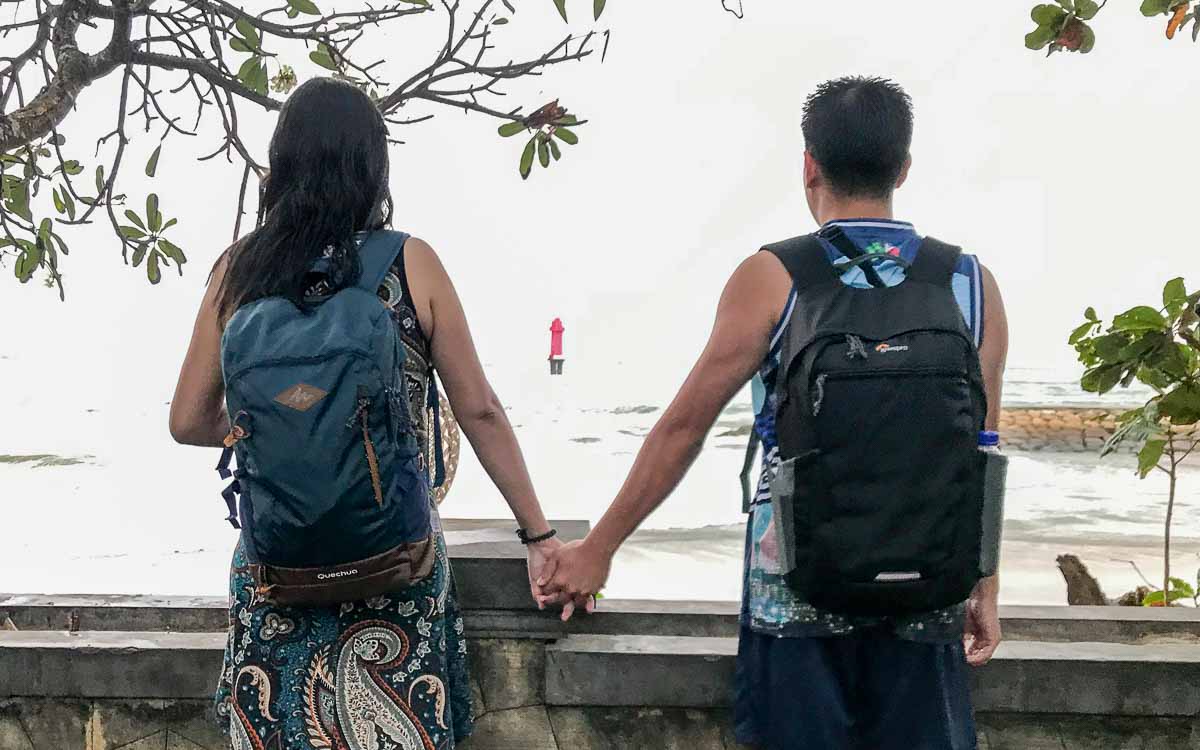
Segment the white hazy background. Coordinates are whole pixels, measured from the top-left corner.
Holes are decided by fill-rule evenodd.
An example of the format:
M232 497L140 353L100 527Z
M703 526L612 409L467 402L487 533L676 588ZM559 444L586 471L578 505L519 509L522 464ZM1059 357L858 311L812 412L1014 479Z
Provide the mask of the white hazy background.
M619 486L651 416L620 437L618 420L594 416L625 405L665 406L705 341L721 286L738 263L764 243L813 230L801 183L801 103L820 81L847 74L884 75L904 84L916 104L911 180L897 195L896 216L983 257L1004 290L1011 327L1011 365L1063 382L1079 376L1065 338L1089 304L1105 315L1158 298L1163 282L1181 273L1200 285L1195 237L1187 211L1200 161L1188 128L1200 115L1194 69L1200 49L1184 40L1167 43L1157 22L1144 21L1134 8L1108 7L1095 22L1100 42L1092 54L1044 56L1023 49L1023 35L1032 28L1025 2L956 12L934 3L788 3L748 0L744 21L722 11L718 0L612 1L599 28L613 29L608 53L513 85L499 107L536 107L555 97L588 122L560 162L522 182L515 170L522 139L500 139L493 119L417 104L403 114L437 113L433 121L392 131L407 144L391 148L395 225L427 240L438 250L460 291L487 371L512 413L549 516L596 519ZM70 232L66 304L38 283L0 282L0 454L50 453L94 457L78 468L0 467L0 590L220 592L232 536L222 520L213 452L175 446L167 434L167 409L209 266L230 241L240 168L194 159L220 142L216 119L209 118L200 138L169 138L153 181L140 173L158 138L131 116L123 189L139 212L146 192L158 192L167 215L180 218L170 235L190 256L182 279L171 270L152 288L142 270L125 267L105 224ZM735 525L739 520L736 482L741 438L710 450L650 526ZM359 59L388 58L380 72L395 83L429 60L445 36L441 9L364 39ZM547 0L524 0L512 24L495 30L496 61L544 50L568 30ZM63 129L70 151L91 168L94 140L115 122L117 83L110 79L86 89ZM467 450L446 515L505 517L508 511ZM567 377L554 382L545 374L549 322L556 316L566 323ZM261 160L275 119L244 104L242 133ZM1161 487L1136 484L1122 466L1122 492L1139 493L1137 512L1161 514ZM737 542L723 545L717 593L737 592ZM1042 465L1037 500L1053 509L1055 472ZM184 576L161 556L197 554ZM320 72L298 53L291 56L302 79ZM592 4L571 0L580 33ZM640 589L619 571L613 588ZM188 118L195 108L181 96L178 112ZM157 86L177 78L156 72Z

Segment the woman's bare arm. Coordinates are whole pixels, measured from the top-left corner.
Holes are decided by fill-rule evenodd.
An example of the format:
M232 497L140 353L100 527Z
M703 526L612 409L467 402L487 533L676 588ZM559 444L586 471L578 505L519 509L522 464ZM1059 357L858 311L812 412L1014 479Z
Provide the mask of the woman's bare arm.
M217 297L226 268L227 254L216 265L198 312L189 346L180 373L170 411L169 424L171 435L178 443L218 448L230 429L224 401L224 389L220 358L221 325L218 312Z
M423 241L413 238L406 243L405 263L420 324L432 343L433 360L456 418L484 468L510 507L519 525L538 535L549 528L531 481L521 450L503 405L491 387L478 357L459 297L446 271L433 249Z

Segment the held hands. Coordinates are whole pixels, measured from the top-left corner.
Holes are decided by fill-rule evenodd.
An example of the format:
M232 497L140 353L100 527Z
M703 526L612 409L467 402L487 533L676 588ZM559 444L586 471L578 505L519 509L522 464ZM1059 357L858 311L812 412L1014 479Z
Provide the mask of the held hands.
M552 552L534 583L535 597L541 608L546 604L563 603L562 621L568 621L577 609L583 609L589 613L595 610L595 596L605 585L611 566L612 556L586 539L564 544Z
M559 548L563 547L564 543L556 536L541 542L526 545L528 558L527 565L531 594L540 609L544 609L546 603L554 603L553 599L546 597L537 581L544 571L547 562Z

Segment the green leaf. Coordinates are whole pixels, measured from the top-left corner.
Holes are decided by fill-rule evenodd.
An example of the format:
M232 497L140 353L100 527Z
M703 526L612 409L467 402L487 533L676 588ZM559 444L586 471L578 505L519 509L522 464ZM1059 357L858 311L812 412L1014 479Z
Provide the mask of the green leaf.
M178 218L172 218L165 223L161 228L160 232L164 232L171 227L178 223Z
M606 0L594 0L594 19L598 21L600 18L605 8L606 4Z
M578 123L578 117L568 114L555 120L554 125L570 126Z
M1191 425L1200 422L1200 385L1186 382L1180 384L1174 389L1162 397L1159 401L1159 410L1162 415L1170 419L1173 424L1178 426Z
M1033 8L1031 15L1032 20L1040 27L1050 27L1051 32L1055 32L1066 18L1067 14L1062 8L1057 5L1051 4L1042 4Z
M579 141L578 136L572 131L560 126L556 126L552 134L569 145L577 145Z
M257 69L260 64L260 57L253 56L246 59L240 67L236 75L237 79L244 84L252 87L254 78L257 74Z
M1188 297L1185 284L1184 279L1181 277L1170 280L1165 286L1163 290L1163 306L1174 313L1178 313L1186 303Z
M1124 369L1121 364L1105 364L1087 371L1081 379L1081 388L1088 392L1103 394L1111 390L1121 379Z
M159 262L159 254L156 252L151 252L147 264L147 276L151 284L158 284L161 280L161 272Z
M1169 580L1172 593L1176 592L1180 592L1187 598L1191 598L1195 597L1195 589L1186 581L1180 578L1170 576Z
M498 26L506 25L509 23L509 19L501 17L496 19L492 21L492 24Z
M503 137L509 137L514 136L526 130L526 125L521 121L515 121L506 123L500 126L498 130L499 135Z
M299 16L299 11L292 7L288 7L285 12L289 19L294 19Z
M98 193L102 193L105 188L104 166L102 164L97 166L95 174L95 183Z
M1077 17L1085 21L1093 19L1098 13L1100 9L1100 5L1094 0L1075 0L1075 10Z
M83 168L77 160L66 160L62 166L64 172L71 176L75 176L83 172Z
M1144 479L1157 465L1162 456L1166 444L1166 440L1151 440L1146 442L1138 454L1138 472L1140 477Z
M1053 27L1047 26L1041 26L1026 35L1025 44L1028 49L1035 50L1039 50L1044 48L1056 38L1058 32Z
M138 228L144 231L146 230L146 226L138 215L132 209L126 209L123 214Z
M260 38L257 28L253 25L249 19L244 17L238 19L235 25L236 30L240 33L245 43L252 49L258 49L260 46Z
M260 94L264 95L268 93L269 87L269 77L265 65L261 64L257 68L252 85L253 90Z
M536 150L537 138L535 137L530 139L523 151L520 161L519 170L522 179L527 179L531 173L533 161Z
M310 52L309 59L316 64L331 71L336 71L337 67L330 54L322 50Z
M39 266L41 261L41 252L35 244L26 240L22 240L21 244L23 248L23 252L19 255L14 266L14 274L21 283L27 283Z
M554 4L565 23L568 20L566 8L566 0L553 0Z
M1080 21L1082 29L1082 38L1079 50L1080 54L1086 54L1090 52L1094 49L1096 39L1094 30L1088 25Z
M158 232L162 225L162 215L159 209L159 198L155 193L151 193L147 196L146 203L146 218L148 227L151 232Z
M175 263L180 276L182 276L182 265L186 263L187 259L183 252L179 247L168 241L160 238L158 244L159 249L164 255Z
M131 261L134 267L139 267L146 255L148 247L148 242L140 242L134 250Z
M66 140L64 136L60 133L55 133L49 140L50 143L57 146L61 146L65 144Z
M549 149L546 143L545 139L538 139L538 158L543 168L547 168L550 163L550 158Z
M62 214L66 212L66 207L65 203L59 195L59 191L56 187L52 192L53 202L58 213Z
M1097 327L1097 323L1089 321L1081 325L1074 330L1069 338L1068 342L1070 345L1074 345L1090 334Z
M118 226L119 233L126 239L136 240L145 238L147 236L145 232L133 226L125 225Z
M1143 600L1143 606L1148 607L1157 606L1161 606L1165 599L1165 594L1161 591L1153 591L1145 596Z
M15 214L26 220L28 222L32 222L32 213L30 207L29 183L24 181L14 188L9 190L8 201L8 208Z
M37 238L41 248L44 250L51 247L51 236L53 228L53 220L48 217L42 220L39 226Z
M1164 330L1168 327L1166 321L1158 311L1148 306L1137 306L1115 317L1113 323L1114 330L1131 332L1151 330Z
M300 13L311 15L320 15L322 11L310 0L288 0L288 7Z
M230 37L228 42L230 47L236 51L241 52L251 52L254 50L249 46L239 37Z
M1113 363L1122 361L1122 354L1131 341L1130 335L1123 333L1109 333L1095 338L1092 342L1095 354L1105 363Z
M562 155L559 146L555 140L551 139L548 143L551 154L555 161L560 160Z
M1172 5L1178 0L1144 0L1141 5L1141 11L1143 15L1148 17L1156 15L1168 13Z
M155 175L162 147L160 143L153 152L145 167L145 172L146 176L153 178Z
M1095 310L1093 307L1088 307L1085 311L1084 315L1086 320L1094 322L1099 322L1099 319Z

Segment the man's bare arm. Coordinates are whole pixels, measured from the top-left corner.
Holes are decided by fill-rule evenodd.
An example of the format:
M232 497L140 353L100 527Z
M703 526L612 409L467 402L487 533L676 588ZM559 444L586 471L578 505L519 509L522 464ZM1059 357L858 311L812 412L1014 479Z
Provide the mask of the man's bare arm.
M998 430L1002 405L1003 380L1009 343L1008 324L1002 297L995 278L989 270L981 267L983 279L984 319L984 333L980 354L985 390L988 402L988 410L985 425L988 430ZM967 643L967 659L972 665L979 666L990 660L1002 637L998 614L999 574L978 581L969 603Z
M722 294L713 330L706 347L676 397L647 437L623 486L611 506L588 537L610 555L674 489L701 450L705 438L722 409L750 379L767 354L770 334L791 284L776 257L764 251L746 260L735 271Z

